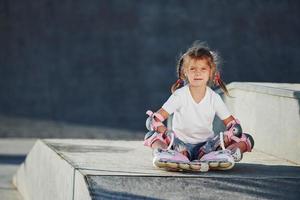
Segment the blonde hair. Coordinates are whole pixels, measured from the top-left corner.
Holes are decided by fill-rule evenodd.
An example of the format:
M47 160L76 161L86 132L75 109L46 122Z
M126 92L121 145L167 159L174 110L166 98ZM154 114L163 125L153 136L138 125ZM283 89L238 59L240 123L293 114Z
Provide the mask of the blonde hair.
M176 82L172 85L171 90L172 93L177 89L183 86L188 81L186 76L184 74L184 66L188 59L203 59L207 60L211 70L211 72L208 84L210 86L220 86L224 93L229 96L229 94L225 84L221 79L220 74L218 67L220 63L220 58L217 52L211 51L207 44L203 42L195 41L192 45L185 53L181 55L178 61L176 69L177 69L177 76L178 78Z

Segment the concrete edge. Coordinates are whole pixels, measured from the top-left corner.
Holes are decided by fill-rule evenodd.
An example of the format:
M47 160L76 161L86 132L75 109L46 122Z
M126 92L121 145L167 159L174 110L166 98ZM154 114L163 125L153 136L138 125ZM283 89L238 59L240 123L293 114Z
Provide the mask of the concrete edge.
M75 170L74 181L74 187L73 191L74 195L73 199L76 200L85 200L92 199L91 196L91 194L88 188L88 186L89 186L85 176L78 170Z
M25 200L45 199L45 200L49 199L66 200L64 199L80 200L91 199L90 194L87 188L87 183L84 176L60 155L42 140L38 140L28 154L24 162L20 166L13 178L13 183Z
M272 83L244 82L234 82L230 83L226 86L228 90L229 91L233 89L237 89L254 92L283 97L300 99L300 91L295 89L295 90L290 89L286 88L282 88L278 87L278 84ZM215 90L219 93L224 93L219 89ZM293 85L300 85L300 84L290 84Z
M227 86L229 93L233 97L223 95L225 104L229 107L231 112L241 121L244 131L251 133L255 140L255 146L256 148L269 154L275 155L295 163L299 164L299 132L300 100L299 96L300 92L300 84L270 83L247 83L233 82ZM276 137L276 141L272 139Z
M88 183L85 176L80 171L80 170L75 167L74 166L73 183L73 196L72 200L87 200L91 199L90 192L88 189ZM55 152L71 166L73 167L72 163L71 163L60 154L56 149L51 146L48 142L52 142L50 141L54 139L43 139L44 144L46 145Z

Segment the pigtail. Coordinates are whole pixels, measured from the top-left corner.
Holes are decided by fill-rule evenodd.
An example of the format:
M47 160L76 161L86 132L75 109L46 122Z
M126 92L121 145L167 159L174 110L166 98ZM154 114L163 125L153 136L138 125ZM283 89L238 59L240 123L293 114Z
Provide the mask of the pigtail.
M174 93L175 91L176 90L184 85L184 81L183 80L179 78L180 79L176 79L178 80L173 84L171 88L171 92Z
M178 78L176 82L171 86L171 92L174 93L175 91L176 90L184 86L184 76L182 74L182 67L184 60L184 53L180 58L177 64L177 74Z
M228 96L230 96L225 83L222 79L221 80L220 73L218 72L215 73L214 81L213 81L215 85L220 87L224 93Z

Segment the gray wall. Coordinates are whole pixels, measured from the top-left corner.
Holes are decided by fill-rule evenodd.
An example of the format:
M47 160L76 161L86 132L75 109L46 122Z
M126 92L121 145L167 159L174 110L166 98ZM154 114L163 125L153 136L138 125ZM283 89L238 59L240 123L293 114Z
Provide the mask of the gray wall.
M22 1L0 0L0 115L45 119L134 130L144 130L145 113L147 109L158 109L168 97L170 85L175 81L175 67L177 56L195 40L206 41L213 49L217 49L223 58L223 77L225 82L242 81L286 82L299 82L300 68L300 22L300 4L298 0L270 1L254 0L250 1L216 0L193 1L129 0L90 0L86 1L72 0L34 0Z

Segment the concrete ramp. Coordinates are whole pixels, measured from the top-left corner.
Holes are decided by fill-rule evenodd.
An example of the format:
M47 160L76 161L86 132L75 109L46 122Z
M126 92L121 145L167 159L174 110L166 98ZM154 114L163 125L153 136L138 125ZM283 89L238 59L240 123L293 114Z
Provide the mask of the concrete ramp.
M241 122L244 131L251 133L255 141L255 148L294 162L300 164L300 84L268 83L242 82L234 82L227 85L229 92L232 97L224 97L225 102L233 113Z
M234 199L300 199L300 166L257 151L245 155L243 162L236 165L232 170L225 172L189 173L169 172L156 169L152 165L152 153L150 149L144 147L141 141L82 140L63 139L51 139L47 140L38 140L15 175L13 181L25 200L48 200L73 200L104 199Z
M79 180L85 177L78 175L74 167L65 159L57 152L49 146L47 142L40 140L38 140L28 155L24 163L20 167L13 179L14 184L25 199L74 199L75 193L74 194L75 176L77 179L76 185L81 184L80 189L79 194L86 194L89 198L89 194L84 180Z

